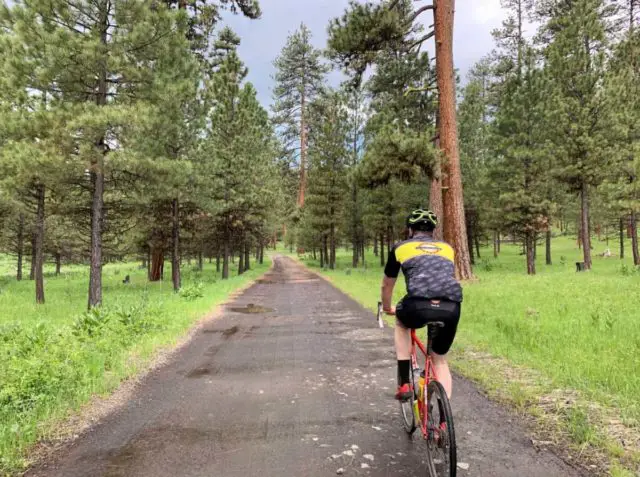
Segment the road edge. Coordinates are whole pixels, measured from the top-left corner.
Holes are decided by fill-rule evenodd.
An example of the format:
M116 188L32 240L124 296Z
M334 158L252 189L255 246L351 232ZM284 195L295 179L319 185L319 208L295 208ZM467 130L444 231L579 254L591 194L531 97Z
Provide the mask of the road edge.
M107 418L122 408L135 392L140 384L151 374L169 363L181 351L189 345L203 327L220 317L225 306L254 285L274 269L275 257L271 256L271 263L268 269L230 293L228 297L199 318L172 344L161 347L154 351L153 356L136 374L122 381L115 390L104 396L95 395L77 411L72 412L70 416L55 425L60 434L52 441L39 441L27 452L25 458L28 462L28 467L14 475L23 477L35 468L45 466L48 461L52 461L77 440L80 439Z

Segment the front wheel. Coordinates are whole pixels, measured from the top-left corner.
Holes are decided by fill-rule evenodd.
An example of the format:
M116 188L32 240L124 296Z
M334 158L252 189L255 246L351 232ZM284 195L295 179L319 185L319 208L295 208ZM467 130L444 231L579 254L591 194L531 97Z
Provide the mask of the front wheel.
M435 380L428 383L427 395L428 412L427 417L427 459L429 475L433 477L455 477L457 464L456 449L456 443L453 416L449 400L441 384Z

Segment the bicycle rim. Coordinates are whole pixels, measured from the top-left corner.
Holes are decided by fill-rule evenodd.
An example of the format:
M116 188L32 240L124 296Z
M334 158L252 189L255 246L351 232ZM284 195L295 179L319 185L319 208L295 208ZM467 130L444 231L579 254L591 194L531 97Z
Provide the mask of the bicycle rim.
M427 442L427 456L428 474L432 477L456 477L457 464L455 432L454 428L453 417L449 400L441 384L436 381L431 381L428 386L427 403L430 409L429 416Z

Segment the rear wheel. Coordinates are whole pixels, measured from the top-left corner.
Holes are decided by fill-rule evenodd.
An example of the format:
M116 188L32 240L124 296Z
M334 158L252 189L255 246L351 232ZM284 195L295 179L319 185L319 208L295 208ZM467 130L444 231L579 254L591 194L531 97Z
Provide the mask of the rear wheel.
M403 426L408 435L412 435L416 428L416 422L414 410L415 400L415 391L409 399L404 401L400 401L400 407L403 420ZM415 380L413 374L413 370L411 370L410 381L412 384ZM398 374L398 382L400 385L401 381L400 376Z
M449 400L441 384L434 380L429 383L427 391L427 405L429 410L427 428L427 454L428 474L432 477L455 477L457 464L455 432L454 428L453 417Z

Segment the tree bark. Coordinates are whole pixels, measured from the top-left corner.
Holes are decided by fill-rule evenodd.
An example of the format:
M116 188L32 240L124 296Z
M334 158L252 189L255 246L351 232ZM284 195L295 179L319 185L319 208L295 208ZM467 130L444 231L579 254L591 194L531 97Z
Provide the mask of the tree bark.
M35 278L36 255L36 232L34 227L31 234L31 252L30 271L29 280L33 281Z
M301 98L300 113L300 177L298 199L297 203L299 207L303 207L305 202L306 184L307 141L306 120L305 116L306 98L303 90Z
M264 245L261 241L260 248L259 259L259 263L262 265L264 262Z
M621 217L619 221L619 232L620 252L620 259L624 259L624 248L625 250L624 243L624 218Z
M229 279L229 260L230 246L229 242L230 240L228 226L226 226L225 235L223 241L223 258L222 275L222 279Z
M60 252L56 252L55 255L55 275L58 276L61 274L61 256Z
M443 216L443 202L442 179L442 175L441 158L437 158L434 173L431 182L429 200L429 207L436 215L438 219L438 225L433 233L434 239L440 241L444 239L443 226L444 217ZM439 109L436 113L436 138L434 143L435 149L440 149L440 114Z
M198 270L201 271L203 270L203 254L201 250L198 255Z
M501 233L499 230L497 233L497 249L499 255L501 251Z
M151 280L151 261L152 263L151 254L151 247L147 247L147 262L146 260L147 266L147 278L150 282Z
M220 261L221 255L221 247L218 245L216 252L216 272L219 273L220 271L221 259Z
M330 262L329 248L328 245L328 237L326 234L323 238L324 259L325 263L324 264L325 267L328 267Z
M243 274L245 270L244 261L244 240L242 235L240 242L238 257L239 258L238 263L238 275L242 275Z
M636 266L640 265L640 257L638 247L637 224L637 220L635 212L631 212L630 216L631 234L632 245L632 249L634 264Z
M589 197L588 184L583 181L581 192L581 233L584 262L584 270L590 270L592 265L591 254L591 243L589 223Z
M535 232L531 231L527 231L525 240L526 250L527 272L530 275L536 275L535 252L535 244L536 240L535 236Z
M244 253L245 257L244 258L244 271L249 271L250 269L250 257L251 253L250 252L251 248L250 245L249 240L245 240L244 247Z
M16 280L21 281L23 277L23 265L24 243L24 214L20 212L19 217L17 237L17 267Z
M379 249L380 255L379 253L380 259L380 263L382 267L384 267L386 263L385 262L384 242L384 235L382 232L380 235L380 251Z
M466 237L466 230L461 173L458 148L456 116L456 87L454 74L453 47L454 0L437 0L435 4L434 15L436 50L436 68L438 89L439 93L440 143L446 159L443 169L443 182L444 190L443 197L444 239L451 244L455 251L455 257L456 275L458 279L468 279L473 278L470 260L470 255Z
M37 202L36 215L35 234L36 238L35 243L36 248L35 259L35 289L36 303L41 304L45 303L43 268L44 262L44 232L45 210L45 186L39 183L36 187L36 196Z
M473 236L474 230L473 228L472 217L468 216L466 222L467 236L466 234L467 240L467 245L470 252L470 262L473 266L475 263L475 258L473 252Z
M494 231L493 246L493 250L494 258L497 258L498 256L498 238L497 231Z
M162 245L155 245L151 250L151 265L149 279L152 282L160 281L163 277L164 255L164 249Z
M378 256L378 240L377 236L374 236L373 252L376 257Z
M335 269L336 261L336 250L335 229L335 225L332 223L330 227L330 254L329 267L331 270Z
M181 287L180 250L180 231L179 208L179 200L175 197L172 201L172 276L173 288L175 292L179 291Z
M551 244L552 234L551 236L551 231L550 229L546 231L545 247L546 251L546 265L552 265Z
M322 238L319 252L320 252L320 267L321 269L324 268L325 259L324 248L324 238Z
M92 159L90 169L91 190L92 194L91 221L90 270L88 301L88 309L102 305L102 237L104 221L104 189L105 185L104 174L104 166L107 149L104 135L96 142L97 156ZM107 62L106 53L102 53L106 56L100 57L97 84L96 104L100 107L107 105L108 86L107 81ZM99 20L100 26L100 43L106 46L108 37L110 4L100 4Z
M104 194L104 185L103 156L92 164L91 178L92 194L91 221L91 239L90 270L89 289L88 308L100 306L102 302L102 240L104 204L103 200ZM105 148L104 143L100 147Z

